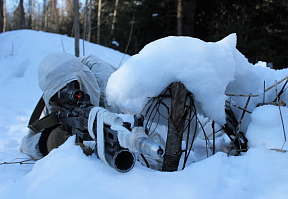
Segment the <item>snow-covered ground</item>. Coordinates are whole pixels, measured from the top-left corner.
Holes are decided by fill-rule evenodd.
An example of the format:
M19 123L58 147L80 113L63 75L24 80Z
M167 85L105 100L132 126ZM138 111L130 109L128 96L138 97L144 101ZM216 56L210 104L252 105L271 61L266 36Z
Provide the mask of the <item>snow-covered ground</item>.
M179 37L170 37L150 43L138 54L130 58L125 56L122 67L110 77L108 87L109 101L130 111L134 108L137 112L145 102L147 96L155 95L172 81L179 80L183 82L188 89L196 93L196 97L205 114L216 120L219 114L219 123L223 122L223 114L225 94L252 94L260 96L251 98L248 109L252 114L245 114L242 130L247 133L250 149L239 157L229 156L223 152L219 152L212 156L189 165L184 170L171 173L157 171L144 167L138 161L132 170L126 173L120 173L107 166L94 156L88 157L83 154L80 148L74 145L73 137L68 139L63 145L42 159L33 164L0 164L0 198L6 199L21 198L33 199L56 198L157 198L240 198L269 198L288 199L288 154L270 149L281 149L284 142L284 136L279 107L271 105L255 108L258 103L263 101L263 82L267 88L288 75L288 70L275 71L264 67L251 65L236 49L236 35L231 35L223 40L215 43L206 43L196 39ZM0 163L21 161L30 158L19 151L20 142L27 132L27 123L34 108L41 95L41 91L38 86L37 73L38 66L43 57L52 52L66 52L74 54L74 39L66 36L29 30L20 30L0 34L0 86L2 90L2 95L0 101L0 127L2 131L0 139ZM85 55L94 54L116 67L120 64L123 54L117 51L91 43L85 42ZM286 106L280 108L285 127L288 127L288 110ZM275 97L275 87L265 93L265 102L271 102ZM248 97L235 97L231 99L239 106L244 107ZM195 158L201 156L201 149L195 149L191 155ZM280 98L288 104L288 95L286 91ZM140 89L139 93L128 94L130 89ZM235 108L236 117L240 118L242 111ZM286 80L277 86L279 92ZM181 73L181 66L186 66L183 70L185 74ZM283 149L288 150L287 142ZM120 88L123 93L117 93Z

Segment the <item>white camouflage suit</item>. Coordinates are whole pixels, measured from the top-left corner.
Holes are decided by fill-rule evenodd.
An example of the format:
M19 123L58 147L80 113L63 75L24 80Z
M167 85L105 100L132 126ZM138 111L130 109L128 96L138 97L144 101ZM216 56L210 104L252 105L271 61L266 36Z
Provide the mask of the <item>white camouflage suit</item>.
M94 55L78 58L73 55L61 52L62 53L53 53L46 56L40 64L38 72L38 80L39 86L43 92L43 98L46 106L41 117L50 113L56 111L60 108L49 103L51 97L72 81L77 80L80 85L80 89L89 94L91 102L95 106L100 106L107 109L112 112L120 112L117 107L113 108L108 106L105 91L108 79L115 70L115 68ZM39 150L39 146L38 144L41 134L30 130L28 133L23 139L19 150L37 160L42 158L43 156Z
M40 64L38 71L38 80L39 86L43 92L43 98L46 106L43 111L41 117L43 117L48 114L59 110L59 106L51 105L50 100L51 97L63 88L69 83L75 80L79 82L81 90L88 94L93 105L102 107L113 113L120 113L120 109L117 107L112 107L108 105L105 92L108 79L112 73L116 70L112 65L103 61L95 55L90 55L86 57L82 57L78 58L70 54L64 53L53 53L46 56ZM39 133L29 130L27 135L22 140L20 148L21 152L30 156L36 160L43 158L43 156L39 149L39 140L41 136L41 132ZM155 158L146 156L147 160L151 169L161 170L163 158ZM160 145L165 146L165 140L166 134L154 132L152 140ZM140 162L146 166L143 159L140 157Z

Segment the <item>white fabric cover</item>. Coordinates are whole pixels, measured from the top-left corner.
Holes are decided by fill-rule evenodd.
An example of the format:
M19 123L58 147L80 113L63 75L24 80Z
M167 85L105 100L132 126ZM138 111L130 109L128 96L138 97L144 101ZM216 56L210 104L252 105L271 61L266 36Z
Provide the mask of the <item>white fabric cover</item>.
M95 78L96 77L102 78L101 74L93 74L103 72L102 68L101 70L96 68L101 65L102 60L95 56L93 56L97 61L90 60L91 63L94 63L93 72L85 65L81 63L80 59L70 54L61 52L59 53L52 53L46 56L42 61L39 66L38 73L38 80L39 86L43 92L43 96L45 103L46 107L44 111L41 116L42 117L50 113L58 110L58 107L54 106L49 103L50 98L57 92L67 85L66 84L76 79L80 84L80 88L88 94L90 95L91 101L94 106L99 106L100 99L100 88L97 82L101 82L101 87L106 86L107 82L103 82L110 76L107 71L112 72L115 70L103 70L106 71L106 78L97 81ZM28 129L28 133L23 139L20 147L20 151L30 156L35 159L39 159L43 157L39 150L38 143L41 133L37 133ZM106 87L101 89L105 91ZM103 95L101 98L105 101L103 97ZM81 58L85 60L85 57Z
M42 158L43 156L39 150L39 147L38 142L40 138L41 134L39 133L37 133L29 129L29 133L23 138L21 143L20 150L23 153L29 155L32 159L37 160Z
M40 138L41 134L33 131L29 129L28 132L28 133L22 140L20 148L20 151L25 154L29 155L32 159L37 160L38 160L44 157L43 156L40 151L39 148L38 142ZM48 110L46 106L42 113L40 117L41 118L48 114Z
M130 131L124 127L122 126L117 125L113 125L112 124L111 129L117 131L118 133L118 138L119 142L122 147L127 148L132 152L136 153L140 153L139 152L135 145L137 139L142 138L148 138L148 136L146 135L143 127L133 127L132 131Z
M93 73L98 84L100 88L100 107L103 107L107 109L111 112L118 113L120 113L120 109L116 106L113 107L108 105L107 101L106 92L106 88L108 80L112 73L116 71L116 68L110 64L106 62L105 62L95 55L90 55L88 56L84 56L79 58L81 62L89 68Z
M105 109L100 107L95 107L90 111L88 121L88 131L90 136L95 140L95 136L93 130L93 125L97 114L97 152L99 157L105 164L110 166L106 160L105 155L105 149L104 130L104 123L108 125L123 125L123 120L115 113L111 113Z
M51 106L49 102L50 98L57 92L66 86L70 82L76 80L80 83L80 89L90 95L91 102L95 106L99 106L100 96L100 89L98 84L93 73L87 66L82 64L80 60L76 57L70 54L61 52L59 53L52 53L48 55L44 58L40 64L38 72L38 82L40 87L44 94L43 98L47 107L50 112L57 110L57 107Z

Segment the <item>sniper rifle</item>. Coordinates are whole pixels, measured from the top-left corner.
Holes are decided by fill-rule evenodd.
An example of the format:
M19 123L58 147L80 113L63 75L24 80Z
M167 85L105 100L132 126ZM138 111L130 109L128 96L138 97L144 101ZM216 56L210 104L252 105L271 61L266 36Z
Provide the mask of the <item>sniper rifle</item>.
M89 95L84 93L83 90L75 89L74 82L70 82L65 88L58 92L58 98L66 100L65 101L60 109L57 114L60 124L65 124L68 128L72 135L76 135L76 143L83 143L83 141L95 141L97 145L97 116L93 123L93 134L95 135L94 139L90 136L88 129L88 120L90 112L95 106L91 104ZM135 151L131 151L127 148L123 148L120 144L118 138L118 131L112 130L110 124L104 124L104 128L105 152L105 158L108 164L120 172L127 172L131 170L134 166L136 160ZM139 153L156 157L160 157L164 155L164 151L159 144L154 142L146 136L141 136L136 139L134 139L132 145L133 144ZM131 132L133 128L143 126L144 117L141 115L140 119L134 116L134 126L135 127L131 128L131 123L127 122L123 122L123 127L124 127ZM97 146L95 145L94 151L98 158Z

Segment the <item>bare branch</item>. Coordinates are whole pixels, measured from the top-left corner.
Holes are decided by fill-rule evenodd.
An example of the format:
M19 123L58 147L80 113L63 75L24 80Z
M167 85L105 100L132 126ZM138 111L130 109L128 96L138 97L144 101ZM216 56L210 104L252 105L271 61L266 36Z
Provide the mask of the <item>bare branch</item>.
M277 94L277 89L276 90L276 94L277 96L276 97L273 101L274 102L279 101L280 97L282 94L282 92L283 94L285 90L284 89L288 81L288 79L287 79L279 93ZM276 87L277 87L277 86L276 85Z
M227 96L233 96L246 97L257 97L260 95L255 95L249 94L251 95L237 94L224 94Z
M237 138L237 141L238 139L240 149L238 150L242 151L241 146L239 134L240 134L240 130L242 122L243 119L245 114L245 110L247 109L251 96L251 93L248 98L243 112L242 113L240 121L238 125L236 133L234 138L230 145L227 155L228 156L231 150L233 145Z
M32 159L22 158L17 158L14 160L21 159L25 159L22 161L16 161L6 162L0 163L0 165L15 164L21 164L19 165L28 164L35 164L35 162L37 160ZM34 161L34 162L30 162L33 161Z
M286 135L285 128L284 124L281 110L279 100L280 95L278 94L277 96L277 80L275 80L275 89L277 102L279 110L281 120L282 124L283 131L284 135L284 142L281 149L282 150L286 142ZM286 80L286 83L285 82L284 87L282 87L281 91L282 91L286 84L287 82Z
M286 79L288 79L288 76L286 76L286 77L282 79L278 82L277 82L273 85L266 89L264 92L266 92L274 87L282 82Z

